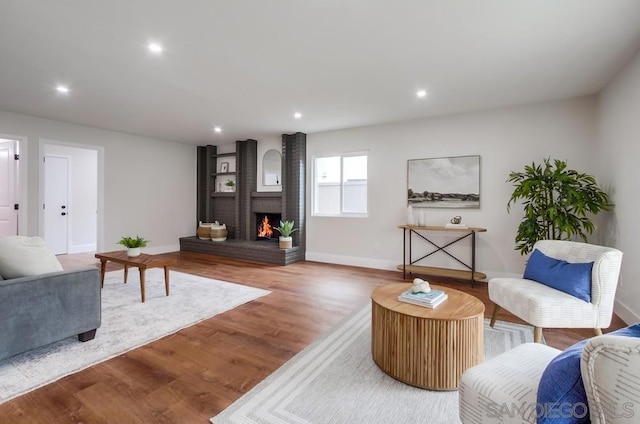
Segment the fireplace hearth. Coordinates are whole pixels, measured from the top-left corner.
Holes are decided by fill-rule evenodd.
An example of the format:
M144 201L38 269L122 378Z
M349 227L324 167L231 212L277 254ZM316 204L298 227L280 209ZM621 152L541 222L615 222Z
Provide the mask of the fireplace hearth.
M282 134L281 191L258 191L258 164L263 159L258 157L258 143L255 139L237 140L235 152L219 152L216 145L197 146L197 221L210 222L217 220L226 224L228 233L227 240L223 242L214 242L199 239L195 236L180 237L180 250L213 255L249 261L277 265L286 265L306 259L306 219L305 215L306 195L306 137L305 133ZM226 174L219 171L221 162L226 162L227 158L235 161L236 190L232 193L215 191L219 177L226 180ZM281 219L294 221L297 230L293 235L292 248L280 248L278 243L279 233L273 229L278 225ZM265 214L276 213L281 215L267 216L272 233L270 238L261 236L258 241L257 229Z
M256 233L255 240L261 240L268 241L273 240L278 241L279 234L275 227L279 226L282 215L278 213L269 213L257 212L255 215L255 223Z

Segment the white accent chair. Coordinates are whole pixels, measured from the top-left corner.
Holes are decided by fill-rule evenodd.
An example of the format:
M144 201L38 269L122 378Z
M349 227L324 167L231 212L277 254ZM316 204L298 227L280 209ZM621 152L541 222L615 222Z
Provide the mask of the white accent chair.
M591 303L581 300L571 295L534 281L522 278L492 278L488 284L489 298L495 305L490 325L493 327L499 310L503 308L530 324L534 327L534 342L541 342L543 328L593 328L596 335L602 335L601 329L609 327L613 312L613 307L623 253L617 249L579 242L552 240L540 240L533 246L546 256L571 263L594 262L592 272Z
M537 403L538 385L548 364L561 351L539 343L525 343L488 361L468 369L462 375L459 387L459 418L463 424L507 424L536 423L537 414L545 414ZM605 335L590 339L581 353L580 370L586 392L591 424L630 424L638 422L640 415L640 339L631 337Z

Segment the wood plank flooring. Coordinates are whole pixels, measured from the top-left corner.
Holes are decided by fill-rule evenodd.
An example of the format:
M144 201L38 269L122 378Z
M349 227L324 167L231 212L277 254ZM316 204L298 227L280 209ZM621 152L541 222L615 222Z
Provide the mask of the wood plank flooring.
M402 273L311 262L300 262L284 267L246 262L194 253L176 252L165 255L177 259L175 270L271 290L271 294L209 319L152 343L77 373L0 405L0 423L208 423L208 419L224 409L317 338L368 302L371 291L380 284L402 281ZM549 345L562 349L592 334L591 330L544 330L544 337ZM485 316L490 317L493 307L488 298L486 283L472 288L466 283L437 281L437 283L459 289L478 297L486 306ZM100 265L91 253L58 257L66 269ZM522 322L503 310L497 319ZM612 326L606 332L626 325L615 316ZM108 269L116 269L117 265L109 263Z

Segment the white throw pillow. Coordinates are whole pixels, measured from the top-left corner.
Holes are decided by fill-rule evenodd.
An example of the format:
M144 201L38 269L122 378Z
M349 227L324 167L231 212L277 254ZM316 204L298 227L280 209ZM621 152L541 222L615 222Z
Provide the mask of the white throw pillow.
M0 237L0 274L5 279L17 278L27 276L38 275L51 272L62 271L62 266L53 253L46 245L43 239L39 237L11 236Z

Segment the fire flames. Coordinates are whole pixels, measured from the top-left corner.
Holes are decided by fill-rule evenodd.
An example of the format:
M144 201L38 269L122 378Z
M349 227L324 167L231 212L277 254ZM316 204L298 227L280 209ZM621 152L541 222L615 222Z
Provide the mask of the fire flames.
M263 237L270 238L273 234L273 228L270 223L268 217L265 215L262 220L260 225L258 227L257 232L257 236L259 237Z

